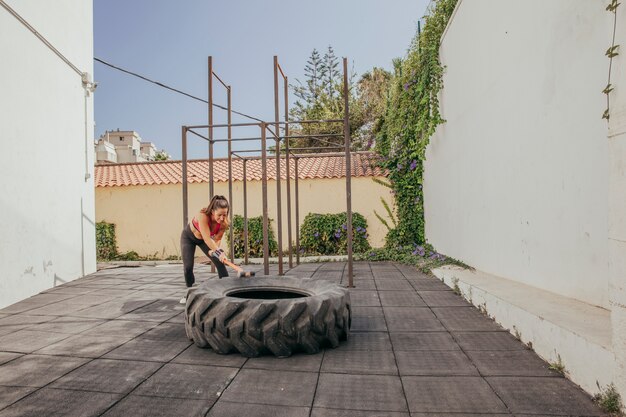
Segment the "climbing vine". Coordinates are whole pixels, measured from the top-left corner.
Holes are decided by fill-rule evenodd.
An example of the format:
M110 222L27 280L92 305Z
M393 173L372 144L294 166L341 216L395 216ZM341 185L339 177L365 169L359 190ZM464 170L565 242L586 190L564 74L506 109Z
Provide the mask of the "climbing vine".
M387 106L382 125L381 132L377 140L376 149L383 157L383 166L388 169L396 204L397 226L388 233L386 245L390 247L418 244L423 244L425 240L422 180L425 151L430 138L438 125L444 122L439 110L438 94L443 87L442 81L443 69L439 57L439 50L441 38L458 0L434 0L424 19L423 30L419 30L412 42L406 58L394 61L394 74L389 92Z
M611 45L604 54L609 58L608 80L607 85L603 91L606 96L607 103L607 107L602 116L603 119L609 120L610 116L610 92L614 89L611 83L611 74L613 58L619 54L619 45L615 45L615 37L617 21L617 9L621 3L618 2L618 0L611 0L611 1L606 8L607 11L613 14L613 24L612 41Z

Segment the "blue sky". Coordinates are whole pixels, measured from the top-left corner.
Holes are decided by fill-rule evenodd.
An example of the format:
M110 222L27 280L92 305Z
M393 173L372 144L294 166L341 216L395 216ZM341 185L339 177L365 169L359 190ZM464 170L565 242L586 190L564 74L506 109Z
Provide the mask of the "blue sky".
M214 70L224 81L232 86L232 109L270 121L274 118L273 83L273 56L277 54L282 67L293 84L297 78L303 81L304 65L314 47L322 52L331 44L338 57L348 57L350 66L359 75L376 66L390 69L393 58L404 56L417 27L417 21L423 16L428 0L319 0L315 1L289 0L187 0L178 2L161 0L94 0L94 56L202 98L207 99L207 56L213 55ZM122 73L95 62L95 76L98 86L95 96L96 139L106 130L136 130L145 140L154 142L158 149L165 149L175 160L181 157L181 125L207 124L207 105ZM199 138L190 139L189 154L190 158L207 158L208 154L206 142ZM214 102L226 105L226 96L218 84L214 84ZM226 122L225 111L214 109L214 123ZM226 156L225 146L218 146L215 156ZM248 121L234 115L233 122ZM257 146L251 143L240 147L248 148ZM296 101L292 93L289 101Z

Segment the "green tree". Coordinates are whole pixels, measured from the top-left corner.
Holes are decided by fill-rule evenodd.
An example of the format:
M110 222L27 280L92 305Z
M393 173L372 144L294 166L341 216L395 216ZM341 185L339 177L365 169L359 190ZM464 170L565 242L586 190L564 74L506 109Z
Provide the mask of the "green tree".
M163 150L156 152L154 158L155 161L163 161L168 160L170 159L170 155L166 152Z
M362 112L361 116L363 123L358 131L353 133L353 142L356 149L363 150L367 150L372 149L375 144L376 136L379 134L384 121L384 116L386 109L388 97L388 92L392 76L391 73L381 68L375 67L371 70L363 74L357 83L358 105L357 109Z

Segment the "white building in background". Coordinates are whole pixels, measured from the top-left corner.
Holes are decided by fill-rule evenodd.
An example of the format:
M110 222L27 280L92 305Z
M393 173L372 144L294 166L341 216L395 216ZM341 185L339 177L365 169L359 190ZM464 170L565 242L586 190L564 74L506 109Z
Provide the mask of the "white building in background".
M0 266L0 308L4 307L55 286L96 271L93 145L93 85L90 81L93 73L93 14L91 1L67 0L60 2L5 0L0 6L0 47L2 63L0 69L0 139L5 157L0 165L0 175L3 179L0 194ZM54 47L58 52L49 47L44 40ZM36 37L34 30L43 38Z
M118 163L129 163L153 161L157 153L157 149L153 143L143 141L137 132L133 131L120 131L119 129L114 131L107 131L100 137L95 145L95 159L97 164Z
M457 286L470 301L484 309L547 361L564 364L566 375L591 393L613 382L626 398L626 53L624 49L612 61L610 122L601 118L608 104L604 93L609 72L609 60L605 54L612 42L615 15L605 10L609 1L567 0L460 0L441 40L440 57L445 68L440 103L445 123L438 128L427 149L424 178L426 237L439 251L476 268L475 272L443 267L435 272L451 286ZM618 7L615 44L626 45L626 5Z

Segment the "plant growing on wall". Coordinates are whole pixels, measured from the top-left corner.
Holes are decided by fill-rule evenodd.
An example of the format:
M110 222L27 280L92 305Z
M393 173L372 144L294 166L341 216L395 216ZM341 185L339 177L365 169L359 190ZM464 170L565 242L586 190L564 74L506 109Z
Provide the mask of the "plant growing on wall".
M621 3L617 0L611 0L605 9L609 12L613 14L613 22L612 41L611 45L604 54L609 58L608 79L607 84L603 91L606 96L607 106L602 116L603 119L609 120L610 116L610 93L615 89L611 83L611 74L613 58L619 54L619 45L615 44L615 37L617 22L617 10Z
M306 216L301 227L300 232L301 239L300 244L301 250L307 253L323 255L330 255L343 254L347 253L347 217L345 212L336 214L317 214L311 213ZM367 238L367 222L363 216L357 212L353 212L352 216L353 236L353 253L367 252L370 248Z
M412 42L406 58L394 61L394 74L388 93L387 105L376 147L377 152L382 155L383 166L389 170L389 176L395 197L397 220L397 226L387 234L387 247L423 244L425 240L422 182L425 151L430 138L438 125L444 122L439 110L438 94L443 87L442 80L443 69L439 57L440 40L458 0L435 0L424 18L425 22L422 30L418 32Z
M96 243L97 259L105 261L115 259L117 255L117 250L115 232L115 224L103 222L96 223Z
M248 257L263 257L263 220L262 216L248 218ZM239 215L235 215L233 219L233 231L234 251L235 257L244 258L244 221L243 217ZM272 220L269 219L270 226L268 232L270 257L276 255L278 246L271 226Z

